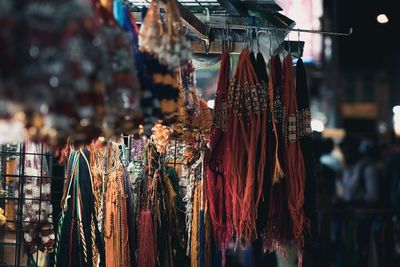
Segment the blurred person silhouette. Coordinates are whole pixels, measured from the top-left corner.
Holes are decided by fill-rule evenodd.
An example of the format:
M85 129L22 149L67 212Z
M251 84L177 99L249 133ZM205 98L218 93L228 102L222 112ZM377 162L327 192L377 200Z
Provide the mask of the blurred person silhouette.
M345 167L342 178L339 182L338 197L348 206L362 207L369 206L376 206L378 199L378 187L377 189L378 171L375 162L377 154L376 145L371 139L365 139L360 142L358 140L351 138L346 138L341 144L340 146L345 159Z
M345 161L345 166L342 177L337 182L338 209L334 219L333 235L336 246L336 266L345 267L366 267L368 262L376 262L376 248L372 249L370 248L376 244L372 234L373 216L369 215L370 208L376 208L378 201L378 187L377 189L378 171L376 165L376 161L378 153L376 144L370 139L363 139L361 142L357 139L350 137L346 137L340 145ZM372 261L369 257L374 257Z
M336 155L332 154L335 146L334 142L331 138L327 138L322 141L324 141L322 145L321 151L321 155L319 159L320 163L323 165L328 167L334 171L338 175L339 175L342 169L342 165L339 159Z

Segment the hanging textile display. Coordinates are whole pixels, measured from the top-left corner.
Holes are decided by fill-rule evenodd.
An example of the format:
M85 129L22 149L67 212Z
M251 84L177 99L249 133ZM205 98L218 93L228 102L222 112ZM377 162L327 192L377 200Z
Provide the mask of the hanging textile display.
M95 266L98 264L105 265L104 242L98 226L98 216L95 207L95 197L93 193L93 184L92 175L90 169L90 155L88 150L84 149L75 150L73 148L68 156L65 189L61 204L62 208L62 214L58 226L56 254L56 266Z
M184 251L185 244L181 242L186 239L183 237L184 229L184 219L182 203L178 197L179 191L179 182L174 169L166 166L162 155L159 155L154 144L149 143L145 149L144 156L146 169L146 173L142 180L139 202L140 211L138 216L152 222L149 224L144 224L140 223L138 230L139 238L138 248L139 252L138 257L138 266L155 266L151 264L158 261L161 266L183 266L187 260ZM154 255L156 250L158 253L156 260L149 257ZM155 244L149 248L148 244ZM156 233L166 233L159 235Z
M314 175L312 139L311 118L311 113L309 101L309 96L306 72L303 61L299 58L296 64L296 88L298 109L297 126L298 136L304 161L306 176L305 189L304 210L306 217L310 219L311 238L315 239L317 236L317 228L316 199L316 181Z
M224 50L230 45L223 44L214 110L210 109L196 85L190 41L197 42L192 35L185 36L177 3L173 0L152 0L148 8L142 6L142 23L137 24L127 2L120 0L36 0L17 4L7 0L0 3L0 56L4 59L0 63L0 130L2 124L24 132L27 137L24 163L7 157L5 185L17 188L15 193L30 198L40 197L46 201L40 208L34 200L23 200L22 211L24 240L29 254L39 251L55 252L55 266L219 267L227 265L228 249L246 249L253 246L254 250L273 251L285 256L289 246L295 245L300 266L307 231L315 225L313 195L315 188L312 161L311 119L305 70L301 58L297 61L295 82L291 56L273 55L267 64L260 50L256 54L248 45L240 54L236 68L231 72L230 52ZM66 145L59 155L65 167L65 179L58 227L53 226L50 183L47 162L37 156L39 147L31 141L44 142L54 148ZM10 169L18 169L22 164L25 170L24 180L15 180L9 175ZM11 201L4 211L7 219L14 220L18 215ZM15 228L16 224L8 223L7 228ZM24 126L14 126L15 120ZM39 225L33 223L44 217ZM15 16L16 5L20 9ZM0 210L0 225L3 218ZM254 37L247 31L247 37Z
M0 21L5 25L0 36L10 38L5 44L4 57L10 65L2 67L2 77L8 73L6 69L13 70L6 80L2 78L0 95L8 96L1 111L2 116L16 132L16 136L25 135L33 140L44 141L52 145L64 144L69 136L75 143L89 144L91 140L101 135L111 137L126 131L132 131L139 126L142 114L139 108L139 85L136 77L133 44L134 36L127 22L121 30L111 13L96 0L84 2L73 0L67 1L32 1L19 5L18 12L9 18L6 11L12 11L12 5L5 5L4 18ZM20 44L11 47L10 41L17 38L21 40ZM22 132L14 121L25 124L26 131ZM14 28L18 36L12 38L10 30ZM127 12L123 2L114 1L119 3L120 7Z
M138 66L138 74L142 88L142 93L141 104L143 108L145 117L144 122L145 134L150 135L152 125L160 119L162 120L164 124L168 125L176 121L179 110L179 86L174 72L170 70L168 66L161 64L158 57L162 52L162 43L163 39L159 36L163 36L161 18L158 4L158 0L155 0L151 2L144 18L139 34L139 47L142 52L140 56L142 65Z
M104 170L109 173L106 178L106 185L107 190L105 194L105 200L103 214L104 223L103 230L105 242L105 246L106 266L130 266L130 252L128 228L127 205L127 201L131 201L129 198L130 194L129 193L130 188L126 188L126 170L121 166L122 162L120 160L119 149L115 148L111 148L108 153L109 158L105 160L109 162L108 170Z
M269 80L266 63L264 58L262 54L258 51L256 59L256 66L254 67L257 73L257 76L259 80L267 90L267 109L265 114L263 115L266 120L265 124L265 128L262 128L262 134L266 135L263 143L259 142L257 148L259 153L262 151L260 147L261 146L265 147L265 158L264 181L261 189L262 191L262 197L258 203L257 232L263 233L265 229L267 223L270 204L270 194L272 182L271 175L271 169L273 168L272 161L274 154L270 152L273 151L272 147L274 138L273 129L271 122L271 116L269 111L268 88ZM257 161L259 158L257 156ZM262 237L260 235L259 239Z
M169 0L166 3L166 25L163 25L163 30L161 48L160 54L158 55L160 62L161 62L167 65L171 68L175 68L187 62L191 56L191 48L189 42L184 35L180 32L182 27L181 23L181 19L177 5L175 1Z
M158 153L156 143L134 140L131 152L121 143L103 142L98 140L89 147L77 150L70 147L67 175L63 205L63 214L60 220L57 242L57 266L82 263L91 266L104 263L109 266L185 266L190 262L186 254L188 238L192 239L191 243L195 251L196 262L205 262L211 252L205 249L205 240L211 240L206 229L206 208L202 179L204 171L203 160L204 154L199 158L201 163L196 168L196 173L192 172L197 190L196 201L191 196L189 200L198 208L191 218L193 222L190 227L196 229L194 234L187 236L187 218L185 224L185 212L184 198L181 194L179 178L174 168L169 166L166 155ZM63 255L70 255L71 262L59 261ZM90 202L82 203L80 201L89 197ZM78 242L78 246L70 247L71 242ZM130 164L136 161L143 161L139 164ZM89 236L93 240L88 244ZM86 236L86 231L92 235ZM87 214L86 218L81 214Z
M266 250L285 255L287 247L293 243L297 246L299 267L302 263L303 236L309 227L308 216L304 210L304 203L307 178L312 167L306 165L310 159L307 149L307 143L311 133L308 128L309 118L307 114L308 93L296 92L291 56L286 56L282 64L279 55L272 57L269 63L269 77L266 71L266 64L261 54L256 55L245 48L241 54L233 77L228 88L229 70L229 58L226 52L222 54L221 65L210 143L210 153L206 183L208 203L216 241L222 254L222 263L225 264L225 250L230 241L248 248L256 239L262 238ZM298 77L298 87L305 86L302 77ZM298 112L297 99L301 95L301 99ZM300 71L298 75L305 75Z
M23 153L25 153L24 162L20 162L20 158L17 157L15 161L15 173L17 176L22 164L25 176L22 181L19 179L14 179L15 185L15 196L19 197L23 194L27 200L23 200L22 219L25 223L23 225L24 237L25 245L28 251L28 255L32 255L38 250L45 252L53 252L55 243L55 237L52 214L53 210L51 202L51 185L49 177L49 173L46 159L41 152L41 145L28 141L25 144ZM19 183L24 183L21 187ZM24 192L19 191L22 188ZM36 223L40 221L40 224Z
M103 71L108 65L102 45L101 29L95 17L87 5L73 1L56 1L43 3L43 1L31 1L23 5L23 22L25 26L21 51L21 55L26 59L21 72L21 82L20 86L30 92L24 96L24 108L29 138L37 140L45 140L52 144L64 143L69 135L77 142L86 143L98 136L101 130L101 119L104 113L104 91L108 71Z
M304 198L306 175L302 151L297 134L297 123L298 111L293 72L292 59L290 55L285 57L283 64L283 70L284 84L282 96L284 132L285 156L284 163L285 161L285 173L287 181L288 206L293 225L293 237L295 242L298 247L298 254L299 264L301 267L302 261L301 251L303 246L303 235L306 228L307 222L304 212Z
M162 63L173 69L187 62L191 55L190 44L180 31L181 29L180 15L177 7L175 1L166 1L166 22L164 23L161 18L159 8L159 0L152 0L148 10L139 34L139 43L140 49L152 55Z
M292 238L291 231L291 220L289 215L287 193L286 189L288 181L283 178L283 161L284 157L283 152L283 123L281 95L283 90L282 79L282 66L279 55L271 57L269 64L270 72L268 89L269 101L269 106L271 117L272 134L274 136L271 141L271 149L270 153L272 161L271 175L272 179L272 184L270 196L270 203L266 231L266 236L264 240L265 246L269 251L276 250L283 255L286 246Z
M118 136L123 133L130 132L137 127L141 117L141 113L139 110L139 92L138 94L139 85L135 70L134 51L132 40L132 33L125 31L119 27L118 23L111 12L102 6L99 1L94 0L94 7L97 12L98 18L103 24L102 30L104 37L104 45L107 53L108 65L111 69L111 82L107 85L106 92L105 114L103 126L103 134L107 137ZM118 8L123 10L123 5L119 1L115 1L115 5L119 2ZM121 11L121 17L126 15L125 12Z
M138 67L140 80L143 88L142 99L142 104L146 116L144 123L145 133L149 134L152 126L157 120L161 119L164 125L169 125L175 122L179 116L179 107L182 106L182 97L179 92L179 85L174 72L175 68L187 62L190 56L190 47L189 43L180 31L181 27L179 12L174 1L167 1L166 8L166 23L162 21L159 9L159 0L153 0L146 12L139 34L139 45L140 49L143 53L141 56L142 65Z
M213 125L211 130L209 159L206 185L207 196L209 203L210 214L213 224L216 240L220 250L224 249L232 238L231 234L233 229L232 222L232 212L231 205L232 193L229 189L229 179L227 166L228 162L228 157L224 157L227 148L226 137L228 98L228 93L230 69L230 57L228 51L221 54L221 62L213 118Z
M257 211L256 207L262 196L262 192L266 159L265 145L261 149L260 154L257 156L257 146L259 141L264 145L266 138L266 134L261 135L261 132L266 131L266 119L267 99L265 87L259 82L251 60L249 49L244 49L241 53L237 67L229 88L228 99L227 140L229 161L228 172L230 181L229 186L232 193L232 219L235 236L236 241L248 246L257 237L256 226ZM259 156L258 165L256 167L256 157Z

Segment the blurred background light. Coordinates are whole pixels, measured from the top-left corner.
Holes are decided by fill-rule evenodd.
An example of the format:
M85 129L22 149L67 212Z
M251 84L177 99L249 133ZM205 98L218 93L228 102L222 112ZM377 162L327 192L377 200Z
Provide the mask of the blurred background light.
M380 23L383 24L388 23L389 20L386 14L380 14L377 16L377 20L379 24Z
M323 121L322 121L318 119L312 119L311 122L311 127L313 131L319 132L323 132L325 128Z

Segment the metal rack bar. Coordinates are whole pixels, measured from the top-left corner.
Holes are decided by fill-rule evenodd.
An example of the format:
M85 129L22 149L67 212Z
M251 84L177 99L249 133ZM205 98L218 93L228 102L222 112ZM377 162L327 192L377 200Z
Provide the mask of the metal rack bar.
M341 32L323 31L306 29L296 28L287 28L265 27L250 26L244 25L230 25L215 23L207 23L208 26L213 29L224 29L228 28L234 30L250 30L248 29L258 30L258 32L272 33L277 31L282 32L292 32L290 31L301 32L319 34L327 35L342 36L350 36L353 32L353 28L351 28L346 32Z
M25 155L24 153L20 153L20 161L21 167L19 171L20 176L21 174L22 182L20 178L19 185L19 193L18 195L19 199L18 203L17 220L20 220L17 224L16 248L15 259L15 266L20 266L21 254L22 247L21 244L23 236L22 232L23 204L23 198L24 186L25 180L24 182L25 174ZM26 152L25 149L25 143L21 144L20 145L20 151Z

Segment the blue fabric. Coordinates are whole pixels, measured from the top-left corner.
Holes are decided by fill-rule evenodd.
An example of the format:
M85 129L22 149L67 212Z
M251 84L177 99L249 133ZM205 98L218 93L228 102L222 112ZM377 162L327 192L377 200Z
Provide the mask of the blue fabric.
M114 0L113 3L113 14L114 18L119 25L120 26L121 26L120 21L121 17L120 10L120 1L118 0Z
M204 265L204 210L201 210L200 213L200 221L199 238L199 243L200 241L199 248L199 267L203 267Z
M219 251L215 241L214 239L212 242L212 247L213 251L212 256L212 266L215 267L222 267L222 265L221 252Z

